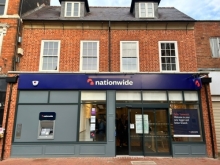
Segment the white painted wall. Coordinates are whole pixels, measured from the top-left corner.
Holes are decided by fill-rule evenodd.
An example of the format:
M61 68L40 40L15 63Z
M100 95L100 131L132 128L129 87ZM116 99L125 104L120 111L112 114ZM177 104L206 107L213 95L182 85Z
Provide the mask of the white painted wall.
M220 95L220 71L215 71L217 72L210 72L209 76L212 78L212 83L210 84L211 90L211 95Z

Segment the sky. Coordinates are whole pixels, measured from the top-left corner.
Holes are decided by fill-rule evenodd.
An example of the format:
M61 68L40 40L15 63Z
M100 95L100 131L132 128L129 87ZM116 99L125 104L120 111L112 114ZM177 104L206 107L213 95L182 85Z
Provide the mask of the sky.
M161 0L159 7L174 7L184 13L193 18L197 20L220 20L220 0ZM88 0L89 4L89 6L120 6L125 7L123 6L130 7L131 3L131 0ZM51 0L51 6L58 6L60 5L59 0Z

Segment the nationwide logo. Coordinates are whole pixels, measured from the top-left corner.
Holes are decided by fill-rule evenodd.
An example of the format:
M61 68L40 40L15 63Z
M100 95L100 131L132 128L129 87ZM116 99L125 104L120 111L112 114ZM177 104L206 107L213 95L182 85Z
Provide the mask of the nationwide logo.
M202 86L201 85L199 81L200 80L195 80L195 84L198 88Z
M124 80L118 80L120 81L113 80L113 81L108 79L100 81L94 81L94 80L90 78L88 79L87 80L87 84L88 82L91 86L96 85L101 86L99 85L103 85L110 86L108 85L112 86L110 85L121 86L126 86L133 85L133 81L127 80L122 79Z
M53 117L53 115L42 115L42 117Z

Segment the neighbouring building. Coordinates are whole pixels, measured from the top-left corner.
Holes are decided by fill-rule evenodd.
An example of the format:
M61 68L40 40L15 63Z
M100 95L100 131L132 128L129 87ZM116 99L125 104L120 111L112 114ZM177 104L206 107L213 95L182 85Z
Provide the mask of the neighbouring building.
M40 6L36 9L23 15L22 39L21 46L24 52L17 66L17 70L8 72L8 82L7 99L10 103L8 126L5 157L42 157L65 156L104 156L131 155L155 156L192 157L211 157L216 156L217 150L215 131L211 126L213 121L208 119L213 118L209 83L212 79L207 77L207 72L198 72L197 67L195 36L195 20L172 7L159 7L160 0L144 0L140 1L132 0L130 7L90 7L88 0L60 0L61 6L57 7L49 6Z
M7 113L3 110L8 108L6 103L5 102L7 84L6 82L6 78L8 71L15 71L16 69L17 62L19 62L19 56L23 54L23 52L21 48L20 49L21 37L21 33L20 29L21 21L20 17L21 13L23 13L29 10L36 8L39 3L39 5L41 4L45 1L45 4L50 5L49 1L42 0L38 0L38 2L29 0L24 0L22 4L20 0L0 0L0 128L5 127L5 122L8 120ZM6 149L4 143L5 139L3 139L0 143L0 153L4 153L2 151ZM3 121L3 116L5 116L5 118Z
M220 90L219 86L220 82L220 21L197 21L195 25L196 46L198 70L200 73L200 71L205 72L209 72L209 76L212 77L212 83L210 84L211 90L212 105L214 116L215 127L217 142L218 149L218 153L220 153Z

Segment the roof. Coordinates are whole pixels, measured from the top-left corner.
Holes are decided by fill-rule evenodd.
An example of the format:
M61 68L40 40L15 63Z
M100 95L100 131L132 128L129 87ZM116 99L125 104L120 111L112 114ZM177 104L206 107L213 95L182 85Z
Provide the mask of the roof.
M74 17L68 18L60 17L61 7L59 6L45 6L41 8L40 7L37 11L36 8L34 11L27 13L21 17L24 20L45 20L49 21L50 20L54 20L59 21L57 20L68 21L83 21L81 20L88 21L195 21L195 20L176 9L172 7L159 7L158 10L158 19L142 18L135 18L130 12L130 7L90 7L90 12L84 17Z

